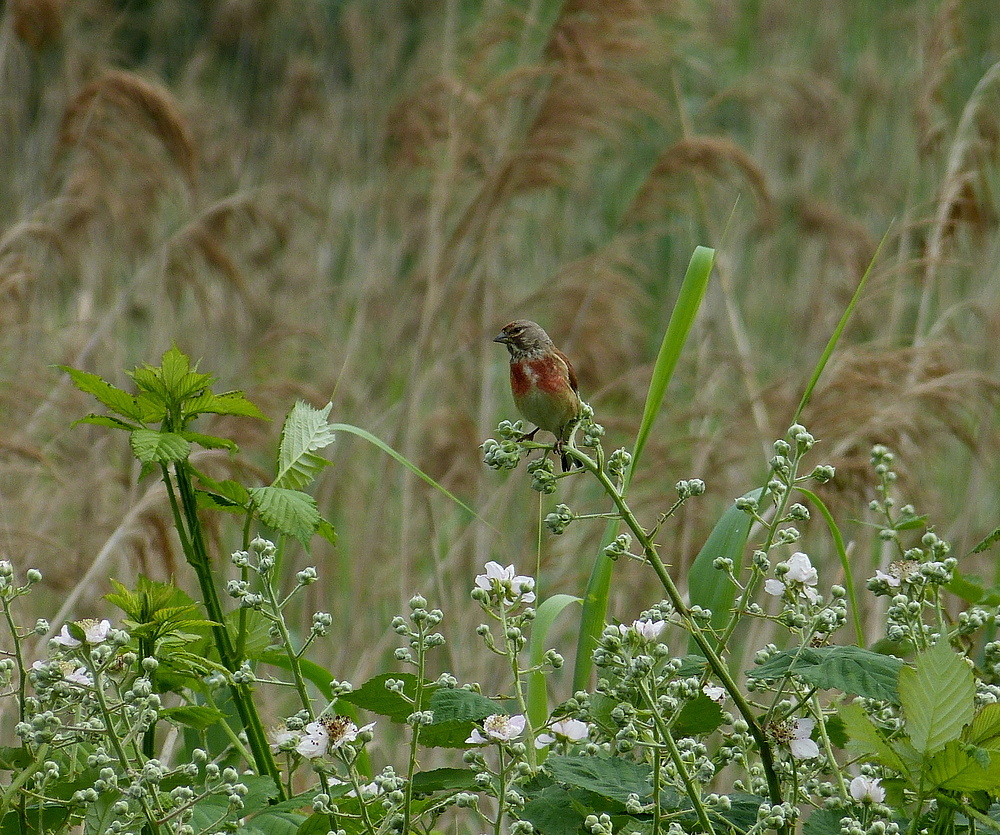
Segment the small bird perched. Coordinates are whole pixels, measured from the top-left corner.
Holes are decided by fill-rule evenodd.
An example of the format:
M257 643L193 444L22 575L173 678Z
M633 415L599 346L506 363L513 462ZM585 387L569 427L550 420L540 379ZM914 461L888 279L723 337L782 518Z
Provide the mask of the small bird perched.
M576 375L568 358L558 350L546 332L536 322L520 319L507 324L493 341L507 345L510 355L510 382L515 405L523 417L536 425L536 429L523 437L532 441L539 428L551 433L556 437L555 450L560 453L563 473L579 462L572 460L561 450L580 417L582 407Z

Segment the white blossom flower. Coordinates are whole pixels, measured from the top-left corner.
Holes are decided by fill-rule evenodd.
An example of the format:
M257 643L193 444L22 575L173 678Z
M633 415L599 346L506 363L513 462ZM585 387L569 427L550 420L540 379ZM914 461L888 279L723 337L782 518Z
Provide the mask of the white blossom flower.
M486 718L483 723L483 733L478 728L474 728L466 743L480 745L500 741L510 741L516 738L523 732L526 722L524 715L495 714Z
M519 603L530 604L535 600L534 587L535 583L532 577L517 574L513 565L509 565L505 568L495 561L490 561L485 564L485 574L478 575L475 580L476 587L496 595L505 607L509 608Z
M657 640L662 634L666 627L666 622L662 620L651 621L635 620L631 625L619 624L618 629L622 638L627 638L630 634L634 634L645 641L652 642Z
M666 626L666 622L662 620L650 621L643 621L637 620L633 622L633 627L638 635L645 640L651 642L657 641L664 631Z
M819 756L820 751L817 743L809 737L816 723L813 718L799 718L792 723L792 737L789 743L789 747L794 758L799 759L811 759Z
M88 670L84 667L75 665L67 661L51 662L37 660L32 663L32 669L41 672L48 672L52 664L56 663L62 676L63 680L73 683L88 687L93 686L93 681Z
M727 693L726 689L722 686L706 684L702 689L703 694L718 704L722 704L725 700Z
M794 552L787 561L788 569L784 576L785 582L775 579L767 579L764 583L765 592L774 596L781 596L785 593L786 589L793 588L797 590L799 596L805 598L811 603L817 603L820 598L814 587L818 584L818 573L807 555L802 552Z
M884 581L889 587L898 588L901 584L901 580L899 576L895 576L892 574L886 573L877 568L876 570L874 579Z
M580 720L572 719L566 719L552 723L548 732L540 733L536 739L535 744L536 748L543 748L558 741L571 742L577 742L587 738L589 734L589 726Z
M110 621L106 619L99 622L95 619L83 619L75 623L85 632L85 642L89 645L96 645L105 641L110 633L111 629ZM82 642L73 637L69 631L68 625L63 625L60 634L50 639L51 642L68 648L75 648L81 646Z
M880 780L876 778L870 778L862 776L857 776L851 782L849 788L852 797L859 802L872 803L882 803L885 798L885 790L880 784Z
M276 752L284 745L292 740L297 740L295 749L300 756L309 759L314 759L322 756L346 743L355 741L360 733L371 730L374 726L374 722L359 728L353 721L343 716L324 716L307 724L302 733L281 729L272 731L272 750Z
M786 575L786 579L793 582L797 582L814 587L818 581L818 573L816 569L812 564L808 556L802 552L796 552L791 555L787 562L789 567Z

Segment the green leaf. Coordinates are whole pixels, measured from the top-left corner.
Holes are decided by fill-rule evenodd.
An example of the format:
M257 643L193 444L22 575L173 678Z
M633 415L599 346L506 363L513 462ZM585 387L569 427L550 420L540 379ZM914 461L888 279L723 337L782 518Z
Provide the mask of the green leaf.
M331 686L334 676L326 669L320 665L305 658L300 658L298 662L299 668L303 676L314 685L327 700L331 701L333 697ZM291 663L283 650L268 649L258 654L258 660L263 663L267 663L285 670L291 670Z
M853 756L876 761L894 771L908 775L908 769L900 755L891 747L860 705L854 702L839 707L838 714L843 723L849 739L847 750Z
M108 408L122 416L138 422L145 422L146 417L143 409L137 397L125 391L114 386L95 374L60 365L60 369L68 374L76 387L83 392L91 395Z
M931 756L927 765L926 778L932 788L967 793L979 790L995 793L1000 786L1000 755L991 756L983 749L968 745L953 739Z
M72 426L83 424L100 426L123 430L131 432L140 427L115 417L105 415L89 414L88 415L73 422Z
M493 715L507 713L499 704L474 691L457 688L453 689L439 688L431 695L430 708L434 714L435 723L479 721Z
M982 552L988 549L1000 539L1000 526L993 531L973 548L972 553L977 554Z
M337 535L334 527L326 518L321 517L316 529L315 534L323 538L332 545L336 545L337 541Z
M301 401L297 401L288 415L282 429L278 458L277 474L272 486L300 489L311 483L330 462L316 453L334 442L335 436L327 420L332 407L332 401L322 409L316 409Z
M799 493L808 499L821 514L831 535L844 575L844 581L853 621L855 637L860 647L864 641L864 632L860 617L860 613L851 563L842 535L833 515L817 494L803 487L798 486Z
M630 483L632 474L661 408L669 383L705 294L714 263L715 249L697 246L692 255L676 301L665 331L654 367L642 417L633 450L633 457L626 483Z
M802 831L802 835L840 835L841 831L840 821L844 814L843 810L815 809L805 822Z
M692 605L697 605L712 611L711 628L720 633L730 620L737 590L725 573L714 568L715 560L722 557L732 560L736 576L742 570L746 541L753 521L750 516L737 508L734 504L727 509L720 518L692 564L688 577L688 587ZM760 488L745 495L750 498L759 499L764 489ZM689 652L698 651L698 646L692 637L689 641Z
M581 792L571 792L559 785L549 785L533 795L521 811L520 816L531 823L537 832L547 835L577 835L584 831L583 826L587 814L591 813L592 805L585 802L580 796Z
M992 703L984 706L976 715L972 723L963 735L963 741L976 745L988 748L1000 748L1000 703Z
M586 757L550 756L545 763L542 769L555 780L565 785L593 792L601 796L625 803L631 793L638 795L641 802L648 802L652 795L650 780L652 769L647 765L616 757Z
M337 423L329 425L329 429L334 432L340 431L350 433L362 438L377 447L449 499L479 521L489 524L472 509L400 453L395 450L383 441L365 430L350 424Z
M975 686L973 674L961 656L954 652L945 640L917 656L916 669L904 667L899 674L899 695L906 721L906 729L914 749L921 754L930 754L942 748L946 743L959 738L964 726L973 721Z
M441 791L478 791L474 772L466 768L459 768L443 767L426 771L414 773L412 784L413 790L419 793L429 793Z
M429 747L464 748L475 723L491 715L506 713L502 706L479 694L469 690L440 688L434 691L429 701L429 705L434 717L433 723L421 728L420 743Z
M813 391L840 339L855 308L860 300L864 288L874 265L888 237L889 230L887 229L876 249L869 264L827 344L808 382L794 416L793 423L799 422L803 410L811 397Z
M197 730L204 730L225 720L225 714L216 708L203 705L186 705L177 707L163 708L159 711L159 717Z
M852 694L894 703L899 703L897 685L903 662L899 659L854 646L809 647L781 652L771 657L763 664L747 672L748 677L763 680L777 680L789 674L797 675L810 684L825 689L835 689Z
M211 414L250 417L266 420L270 420L253 402L246 398L242 391L233 391L217 394L205 389L185 402L183 408L183 414L186 420L200 414Z
M30 753L26 748L18 746L0 746L0 770L21 770L27 767L31 759Z
M563 594L557 594L546 599L536 608L536 616L532 626L529 648L529 663L533 668L543 663L551 628L560 613L569 605L583 602L579 597ZM528 675L527 716L532 728L540 728L545 722L548 715L548 704L545 674L540 669Z
M162 432L146 429L139 429L132 432L130 436L130 445L134 454L139 461L145 464L168 464L186 460L190 454L191 448L190 443L178 434L170 432Z
M199 433L184 431L181 436L191 443L195 443L206 449L226 449L231 453L235 454L238 450L237 444L230 439Z
M626 473L623 494L627 492L644 446L661 408L671 378L706 291L714 262L715 249L698 246L693 253L664 334L654 367L634 448L632 461ZM576 652L573 682L574 690L589 690L592 667L592 654L607 621L608 605L614 562L604 554L604 547L614 539L620 528L619 520L610 520L607 525L592 568L585 595Z
M248 490L262 522L281 533L297 538L306 548L321 519L314 498L297 490L266 486L268 487L253 487Z
M403 723L414 709L412 700L416 697L417 677L409 673L394 673L375 676L353 691L340 697L340 699L376 714L387 717L397 723ZM402 694L386 689L385 682L391 679L403 682ZM437 685L427 680L424 684L425 688L434 689Z
M273 642L270 632L271 622L262 612L255 610L244 611L236 608L225 615L226 625L231 635L235 637L238 631L241 617L245 618L246 628L243 650L244 655L249 659L255 661L260 659L261 655L271 647Z
M702 736L713 732L722 725L724 714L722 707L710 698L702 694L685 703L673 725L673 731L676 736Z

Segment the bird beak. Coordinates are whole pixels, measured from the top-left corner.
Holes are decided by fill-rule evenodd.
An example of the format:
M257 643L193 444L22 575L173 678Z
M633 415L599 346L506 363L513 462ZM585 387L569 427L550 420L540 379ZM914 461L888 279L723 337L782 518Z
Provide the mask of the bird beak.
M508 336L502 332L495 337L492 341L499 343L507 344L511 341Z

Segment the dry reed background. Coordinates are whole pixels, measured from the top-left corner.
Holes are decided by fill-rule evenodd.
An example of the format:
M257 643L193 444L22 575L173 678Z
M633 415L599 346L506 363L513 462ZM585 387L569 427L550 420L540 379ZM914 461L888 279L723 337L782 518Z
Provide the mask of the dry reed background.
M31 598L32 616L104 612L108 577L185 575L158 485L137 475L121 436L69 423L92 407L51 366L71 363L123 384L121 369L156 359L174 341L219 376L221 388L243 388L276 422L226 424L243 449L241 478L265 478L281 419L295 398L334 403L332 419L362 426L395 446L470 503L493 527L473 522L373 448L341 435L316 497L341 534L339 547L293 558L322 568L311 606L331 611L343 628L318 660L354 682L387 668L388 620L417 589L446 610L451 667L466 680L500 681L471 633L479 617L467 594L474 576L491 557L533 573L539 512L523 470L504 477L482 467L477 446L511 410L504 352L489 339L509 319L527 314L543 323L577 364L584 394L607 427L609 450L634 437L653 357L688 257L697 243L719 247L718 270L633 494L647 522L669 505L676 479L701 476L710 488L659 536L679 577L728 502L760 483L771 440L784 432L813 366L884 231L893 224L862 304L805 417L821 443L816 460L838 466L838 481L824 492L841 514L860 578L882 557L864 521L871 488L867 449L878 440L902 453L903 489L961 555L998 523L996 399L1000 321L996 166L1000 141L1000 35L990 0L821 4L782 0L573 0L354 2L299 0L139 3L104 0L9 0L0 11L0 552L18 566L44 569L47 588ZM582 592L602 529L581 522L559 539L541 538L542 592ZM627 620L659 596L640 566L618 565L613 614ZM594 489L577 479L558 496L579 511L600 508ZM816 545L824 584L839 579L836 563ZM199 463L220 474L237 465L214 453ZM216 530L221 555L234 548L236 531ZM992 580L992 559L962 562Z

